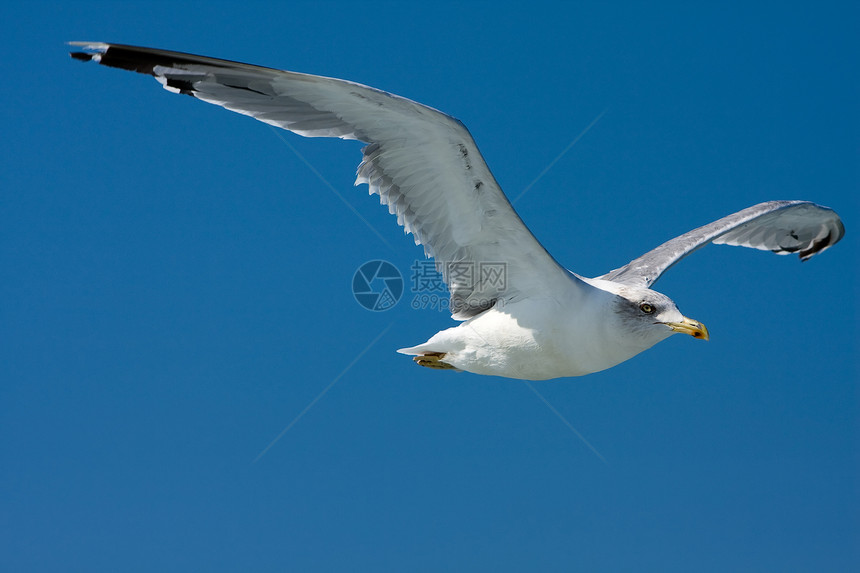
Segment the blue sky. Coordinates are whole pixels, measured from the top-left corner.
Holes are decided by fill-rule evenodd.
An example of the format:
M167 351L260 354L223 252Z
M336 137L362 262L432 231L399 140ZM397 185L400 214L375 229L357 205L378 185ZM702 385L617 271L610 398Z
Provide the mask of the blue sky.
M858 155L857 8L846 3L739 5L701 9L682 4L435 3L418 7L394 3L74 3L0 7L5 85L0 222L0 488L0 563L8 571L810 571L849 571L858 561L860 465L856 296ZM681 232L766 199L808 199L837 209L848 228L843 242L808 263L744 249L711 246L676 266L657 285L684 313L709 325L710 343L678 336L603 374L533 384L551 408L522 382L421 369L393 350L421 342L454 322L442 311L410 309L409 268L423 254L354 179L359 143L285 136L245 117L165 92L151 78L70 61L65 40L101 40L160 47L355 80L426 103L464 120L508 195L529 227L559 261L582 275L600 275ZM357 267L376 258L389 261L407 276L407 293L393 309L372 313L355 302L350 287ZM592 129L552 163L597 117Z

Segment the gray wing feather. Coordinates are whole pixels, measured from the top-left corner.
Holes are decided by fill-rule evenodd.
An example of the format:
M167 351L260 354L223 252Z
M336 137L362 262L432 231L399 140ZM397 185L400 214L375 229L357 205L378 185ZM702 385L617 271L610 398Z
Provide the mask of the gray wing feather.
M800 259L804 261L837 243L844 235L844 227L839 217L833 210L805 201L770 201L753 206L696 229L671 240L648 252L624 266L599 278L630 285L649 287L656 282L663 273L681 259L709 243L749 247L782 255L797 253Z
M519 218L486 165L467 129L457 120L438 111L399 96L348 81L279 70L175 52L104 43L72 43L87 51L72 53L73 58L152 75L169 91L185 94L305 136L355 139L367 142L355 184L365 183L423 248L427 256L433 257L451 292L451 311L456 319L467 319L493 306L501 299L511 300L547 292L561 284L585 286L556 263Z

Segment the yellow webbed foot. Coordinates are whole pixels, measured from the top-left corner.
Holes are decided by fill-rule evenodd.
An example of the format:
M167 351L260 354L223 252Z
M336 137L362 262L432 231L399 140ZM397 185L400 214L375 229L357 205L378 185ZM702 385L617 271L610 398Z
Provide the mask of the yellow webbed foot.
M419 365L425 367L436 369L455 369L455 367L441 360L447 355L444 353L426 353L426 354L413 357L413 360Z

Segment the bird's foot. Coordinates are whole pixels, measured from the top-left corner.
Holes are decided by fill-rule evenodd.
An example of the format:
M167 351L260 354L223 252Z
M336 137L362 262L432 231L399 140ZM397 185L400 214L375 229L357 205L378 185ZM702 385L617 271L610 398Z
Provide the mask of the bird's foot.
M446 356L446 353L427 353L423 355L413 357L413 360L419 365L425 367L436 369L455 369L455 367L441 360Z

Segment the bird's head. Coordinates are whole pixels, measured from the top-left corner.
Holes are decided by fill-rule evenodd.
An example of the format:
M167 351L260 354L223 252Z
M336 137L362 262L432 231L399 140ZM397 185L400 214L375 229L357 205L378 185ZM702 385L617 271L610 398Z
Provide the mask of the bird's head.
M625 329L637 335L652 345L676 333L683 333L698 339L709 340L708 330L701 322L685 317L670 298L658 292L645 288L620 286L616 290L612 305L615 313Z

